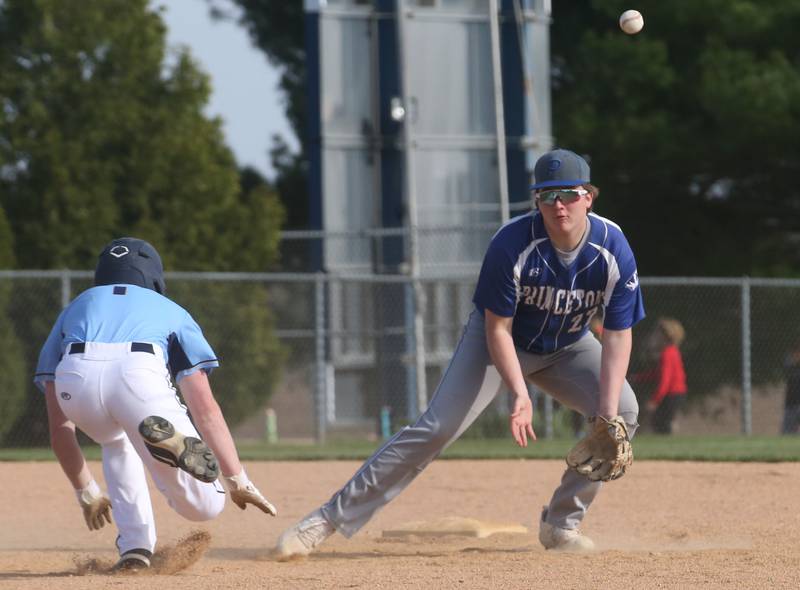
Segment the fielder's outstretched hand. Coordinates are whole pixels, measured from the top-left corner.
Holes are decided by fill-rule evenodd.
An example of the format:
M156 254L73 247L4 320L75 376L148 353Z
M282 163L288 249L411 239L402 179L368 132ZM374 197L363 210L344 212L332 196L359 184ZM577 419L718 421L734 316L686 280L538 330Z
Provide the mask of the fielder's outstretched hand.
M227 489L231 499L240 509L245 510L247 504L252 504L264 512L273 516L277 516L277 510L262 494L248 478L243 467L241 472L237 475L231 476L223 476L223 481Z
M93 479L86 488L76 490L76 495L87 525L90 530L98 530L103 527L106 523L111 524L111 503L109 498L100 489L96 482Z
M531 401L529 395L518 395L515 399L514 404L510 418L510 427L512 435L519 447L527 447L527 436L530 436L531 440L536 441L536 436L532 426L532 417L533 411Z

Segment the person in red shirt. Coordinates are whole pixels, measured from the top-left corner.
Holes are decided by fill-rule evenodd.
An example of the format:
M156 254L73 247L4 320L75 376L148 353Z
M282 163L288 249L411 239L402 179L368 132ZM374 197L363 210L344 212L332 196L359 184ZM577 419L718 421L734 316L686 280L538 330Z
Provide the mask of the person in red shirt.
M685 331L680 321L670 318L659 318L657 326L656 336L660 350L658 365L654 370L634 375L630 381L635 382L651 381L656 383L655 389L647 404L647 409L651 413L653 430L660 434L672 434L674 416L685 401L687 393L686 376L682 357L679 347L685 336Z

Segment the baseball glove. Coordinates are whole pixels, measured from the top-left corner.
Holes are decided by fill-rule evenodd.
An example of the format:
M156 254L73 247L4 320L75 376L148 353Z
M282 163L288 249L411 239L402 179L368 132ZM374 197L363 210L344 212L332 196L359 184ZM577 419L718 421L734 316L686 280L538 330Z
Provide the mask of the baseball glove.
M598 416L590 419L591 431L572 448L567 455L566 462L571 469L593 481L608 481L620 478L633 461L633 453L626 425L621 416L617 416L610 419Z

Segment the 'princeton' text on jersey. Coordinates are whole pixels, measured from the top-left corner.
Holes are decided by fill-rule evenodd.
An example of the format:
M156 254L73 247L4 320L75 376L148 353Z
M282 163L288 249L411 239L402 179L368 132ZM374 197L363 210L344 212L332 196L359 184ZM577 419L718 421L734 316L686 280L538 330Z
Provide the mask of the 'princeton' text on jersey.
M602 308L604 312L604 327L611 330L622 330L631 327L645 316L635 260L629 245L619 226L607 219L592 213L588 215L589 233L586 242L573 262L565 268L547 235L541 215L535 211L511 220L495 234L486 253L473 300L478 310L483 314L487 308L500 317L514 317L512 333L516 346L533 353L548 354L573 343L585 335L592 317Z

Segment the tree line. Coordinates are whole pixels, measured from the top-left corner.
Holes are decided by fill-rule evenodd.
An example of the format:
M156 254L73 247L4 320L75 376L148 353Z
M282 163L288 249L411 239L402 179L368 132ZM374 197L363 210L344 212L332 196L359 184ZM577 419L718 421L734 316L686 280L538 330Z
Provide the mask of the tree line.
M280 265L279 229L308 228L305 113L306 93L303 3L278 0L205 0L205 7L220 18L236 18L279 72L286 114L302 146L294 154L282 138L274 137L271 155L276 177L268 182L252 169L240 169L224 140L221 121L202 113L210 95L210 81L187 50L166 47L166 29L156 4L147 0L2 0L0 10L0 268L93 269L100 247L115 236L132 235L149 240L161 251L167 270L265 271ZM646 23L642 34L627 37L618 30L616 18L628 5L620 0L554 1L551 30L551 78L555 143L590 156L595 183L602 189L596 211L621 223L634 247L642 275L712 275L795 276L799 275L800 197L794 184L800 172L800 57L794 37L800 25L800 4L792 0L695 0L691 2L639 1ZM0 281L0 342L9 353L0 358L0 386L6 392L23 391L23 396L7 395L0 404L0 437L40 417L40 399L30 393L30 368L53 317L35 317L32 324L21 325L19 310L30 302L12 282ZM227 410L243 416L267 398L278 375L281 353L273 333L266 292L237 294L237 309L264 309L258 329L248 331L249 313L230 314L252 341L238 341L235 348L263 360L258 377L244 367L228 373L241 399ZM223 332L237 327L220 325L214 310L201 306L196 318ZM191 309L192 289L178 289L177 298ZM217 286L220 300L227 301L234 295ZM225 13L231 2L240 9L236 17Z
M286 213L274 188L252 170L240 170L223 136L221 120L204 115L211 83L187 50L167 48L165 26L158 9L146 0L3 0L0 9L0 269L93 269L101 247L113 238L128 235L146 239L157 247L168 271L267 271L277 264L279 233ZM214 380L221 405L234 424L267 399L279 374L283 353L276 339L265 286L237 287L211 283L200 290L177 287L167 293L193 312L219 356L233 360ZM57 281L35 289L23 281L0 281L0 344L6 352L0 361L0 385L4 392L0 410L0 437L22 444L40 443L46 436L43 400L30 383L39 350L59 310Z
M256 45L279 70L287 116L301 144L300 152L292 154L283 138L274 138L272 157L277 177L269 184L253 170L239 170L221 132L221 121L202 114L210 92L209 80L186 50L166 48L164 21L148 0L89 0L77 3L60 0L5 0L0 6L0 98L0 266L7 268L91 268L100 245L121 233L141 236L158 245L170 270L264 270L275 266L279 253L277 228L307 228L304 15L302 2L205 0L209 10L222 19L230 1L241 9L239 19ZM800 6L793 0L700 0L678 3L643 0L637 5L646 17L645 31L633 37L620 33L615 20L626 4L619 0L554 2L551 37L554 142L590 156L601 195L597 207L623 225L637 252L643 275L797 275L800 197L793 184L800 167L800 59L793 36L800 22ZM248 231L217 231L244 226Z
M645 16L645 29L637 36L627 36L618 29L617 18L630 4L622 0L573 0L552 2L551 47L551 77L554 143L590 156L594 181L602 189L596 210L620 223L634 247L642 276L800 276L800 192L795 186L800 170L800 55L795 34L800 26L800 4L793 0L693 0L689 2L639 1L636 6ZM279 172L276 185L294 228L305 219L305 66L303 36L303 5L299 2L231 0L242 9L240 20L253 41L282 72L281 83L287 116L301 142L301 153L288 155L281 141L274 143ZM225 18L225 5L219 0L206 0L217 16Z

